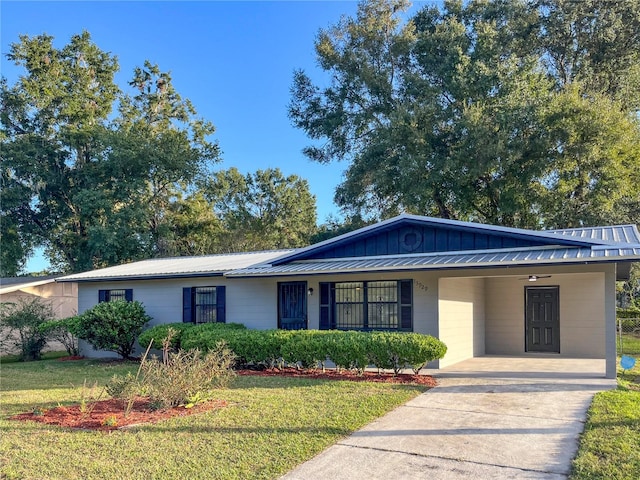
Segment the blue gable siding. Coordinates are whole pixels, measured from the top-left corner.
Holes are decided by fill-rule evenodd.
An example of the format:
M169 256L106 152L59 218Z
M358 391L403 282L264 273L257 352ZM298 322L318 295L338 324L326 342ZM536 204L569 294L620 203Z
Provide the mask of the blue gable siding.
M563 243L561 239L549 239L499 232L474 231L469 228L403 222L384 229L370 231L363 235L350 237L311 251L303 258L310 259L320 259L409 254L510 248L540 246Z

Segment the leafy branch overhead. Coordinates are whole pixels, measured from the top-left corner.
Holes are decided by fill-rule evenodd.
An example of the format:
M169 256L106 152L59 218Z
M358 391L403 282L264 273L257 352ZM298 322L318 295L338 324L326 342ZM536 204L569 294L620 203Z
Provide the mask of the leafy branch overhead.
M336 202L348 212L377 220L403 211L528 228L577 226L616 222L638 222L640 209L640 131L637 114L640 104L640 3L635 0L604 2L593 0L488 1L478 2L445 1L442 7L428 6L412 10L407 0L369 0L361 2L355 18L343 18L338 24L319 31L314 47L318 63L329 76L327 84L316 83L304 70L294 73L289 115L293 125L305 131L314 143L303 151L311 159L321 163L347 161L346 177L336 191Z

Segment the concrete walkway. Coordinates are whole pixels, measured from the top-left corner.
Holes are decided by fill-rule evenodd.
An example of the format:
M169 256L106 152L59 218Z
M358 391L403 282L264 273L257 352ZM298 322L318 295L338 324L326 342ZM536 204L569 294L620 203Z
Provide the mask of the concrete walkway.
M378 479L386 480L422 478L437 479L565 479L570 471L571 461L577 450L579 436L583 429L587 410L595 393L615 387L615 380L604 379L605 360L566 359L541 355L537 357L483 357L471 359L442 370L428 371L439 379L439 385L356 432L284 476L285 480Z

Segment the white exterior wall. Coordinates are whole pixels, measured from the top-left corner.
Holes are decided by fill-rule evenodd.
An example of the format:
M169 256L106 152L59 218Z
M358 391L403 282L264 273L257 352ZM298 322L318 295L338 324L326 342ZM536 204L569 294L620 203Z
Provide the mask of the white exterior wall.
M98 291L104 289L133 289L133 300L141 302L152 319L149 325L182 322L182 289L186 287L207 286L226 286L226 321L241 323L252 329L277 329L277 288L279 282L298 281L307 281L307 287L313 288L313 294L307 297L308 327L313 330L319 328L319 282L391 280L413 279L413 323L415 332L438 336L438 318L437 301L438 281L435 273L425 272L396 272L377 274L326 275L309 277L249 278L204 277L181 279L123 281L111 282L88 282L79 284L78 309L80 313L98 304ZM89 356L115 356L108 352L94 352L87 343L81 342L82 354Z
M485 278L439 278L439 296L438 303L440 323L439 332L439 338L448 346L447 354L439 363L439 367L447 366L472 357L484 355L485 351Z
M566 356L607 358L607 375L615 371L615 264L599 265L567 266L478 270L460 270L376 273L254 278L209 277L180 279L79 283L78 312L84 311L98 303L98 289L133 289L133 299L142 302L152 319L151 325L182 321L182 287L209 286L226 286L226 321L242 323L253 329L277 328L277 286L279 282L304 281L314 290L308 298L308 327L316 330L319 325L320 282L392 280L413 279L413 330L418 333L430 334L443 340L448 347L447 354L438 366L443 367L471 357L485 354L520 355L525 354L524 286L558 285L560 292L560 330L561 354ZM534 283L527 282L524 278L533 273L553 276ZM87 346L83 345L85 355L97 356Z

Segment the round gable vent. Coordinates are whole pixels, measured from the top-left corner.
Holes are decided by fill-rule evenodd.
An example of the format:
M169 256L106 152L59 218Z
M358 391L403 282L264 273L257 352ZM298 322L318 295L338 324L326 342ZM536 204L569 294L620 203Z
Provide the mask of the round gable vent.
M404 229L400 232L399 241L401 250L408 252L414 252L418 250L422 244L423 239L421 231L413 227L409 227Z

